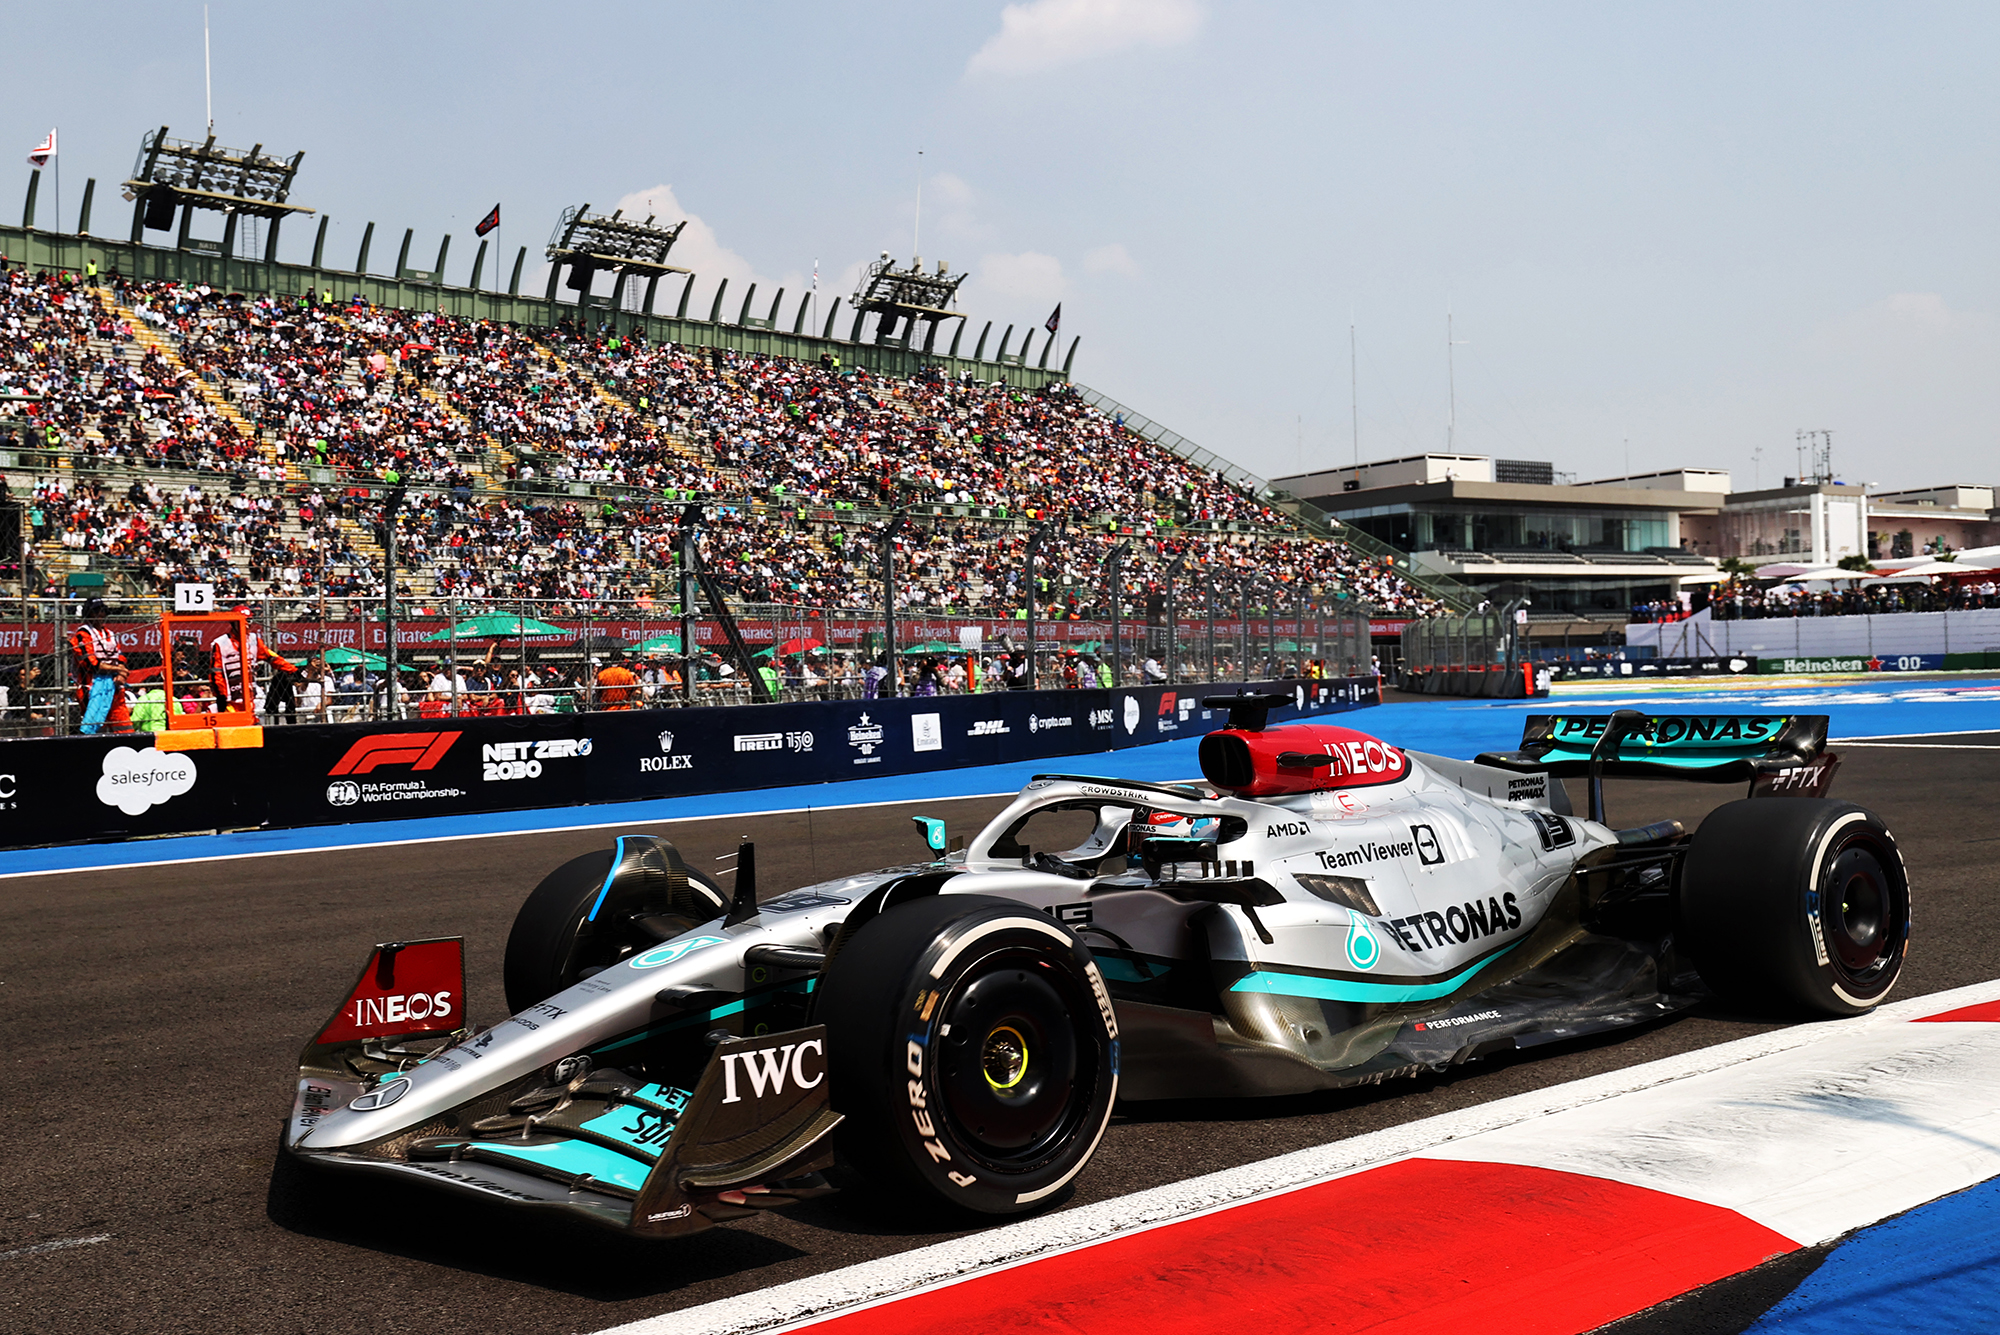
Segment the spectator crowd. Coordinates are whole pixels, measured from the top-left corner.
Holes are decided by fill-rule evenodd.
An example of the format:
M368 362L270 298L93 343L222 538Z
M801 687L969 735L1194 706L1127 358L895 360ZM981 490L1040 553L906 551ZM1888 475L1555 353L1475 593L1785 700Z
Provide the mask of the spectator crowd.
M1164 587L1166 567L1179 561L1181 608L1198 608L1212 585L1219 614L1350 600L1406 616L1433 605L1386 560L1305 530L1297 519L1133 431L1059 383L1035 390L930 372L912 377L646 340L637 332L530 329L319 294L282 298L112 277L102 289L70 275L8 269L0 283L0 392L28 396L0 443L19 452L1 480L26 501L42 592L87 560L122 577L127 591L165 592L174 582L209 581L229 598L380 598L387 578L385 496L400 497L394 528L397 590L417 600L536 600L564 612L670 592L684 507L698 504L702 561L725 591L744 604L833 609L879 607L887 511L916 512L892 540L901 609L910 614L1016 616L1031 597L1045 618L1098 619L1111 611L1110 555L1125 542L1120 593L1126 615ZM1029 533L1047 524L1028 588Z

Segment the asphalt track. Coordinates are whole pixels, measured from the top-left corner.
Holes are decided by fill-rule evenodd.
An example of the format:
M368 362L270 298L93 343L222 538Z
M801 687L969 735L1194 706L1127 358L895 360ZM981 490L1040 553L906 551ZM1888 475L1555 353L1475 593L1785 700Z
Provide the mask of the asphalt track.
M463 932L473 1016L498 1017L500 949L517 902L545 868L607 842L608 831L563 830L481 839L19 877L0 884L0 977L9 1023L0 1127L0 1319L15 1329L56 1332L278 1330L587 1331L815 1273L954 1235L952 1222L921 1217L850 1178L842 1195L670 1245L648 1246L591 1231L521 1225L503 1213L410 1190L304 1180L276 1157L276 1138L295 1053L341 993L372 941ZM1066 1208L1773 1028L1767 1019L1710 1006L1646 1030L1377 1089L1265 1101L1139 1105L1122 1111ZM1990 978L2000 954L1990 862L2000 835L2000 733L1955 733L1896 745L1851 746L1835 794L1876 807L1900 836L1918 893L1917 934L1900 997ZM667 832L695 859L714 859L756 837L765 892L909 857L919 846L908 815L920 809L966 831L1001 803L980 798L625 826ZM1806 1272L1758 1273L1682 1305L1663 1329L1741 1331ZM1614 790L1614 819L1695 819L1736 788L1625 784ZM1366 725L1396 738L1407 734L1372 713Z

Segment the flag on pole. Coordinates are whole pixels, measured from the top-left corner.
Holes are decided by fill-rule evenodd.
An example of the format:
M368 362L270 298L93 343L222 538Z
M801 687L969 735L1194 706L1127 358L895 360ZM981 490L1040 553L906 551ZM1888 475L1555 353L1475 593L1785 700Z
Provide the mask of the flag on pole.
M57 155L57 131L52 129L42 145L33 150L28 157L29 164L38 169L46 166L49 160Z
M482 238L500 226L500 205L496 203L491 211L475 228L475 235Z
M1045 329L1053 335L1059 330L1061 314L1061 304L1059 303L1045 322Z
M819 278L819 271L817 258L815 258L812 279L812 291L816 294Z

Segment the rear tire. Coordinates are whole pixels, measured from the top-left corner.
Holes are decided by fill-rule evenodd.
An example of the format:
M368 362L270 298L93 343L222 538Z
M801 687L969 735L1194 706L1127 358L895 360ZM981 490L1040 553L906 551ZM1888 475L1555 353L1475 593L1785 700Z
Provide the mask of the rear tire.
M1859 805L1816 798L1785 797L1735 801L1712 811L1695 833L1682 874L1680 938L1708 986L1731 999L1824 1015L1848 1016L1866 1013L1885 999L1901 971L1910 925L1909 880L1894 839L1879 817Z
M605 887L620 846L581 855L556 868L532 891L516 915L505 949L503 980L508 1007L516 1014L630 955L698 926L725 910L729 901L714 881L695 869L684 867L688 886L676 894L667 884L666 868L680 863L678 852L667 840L646 836L620 840L628 853L613 886Z
M899 905L863 926L828 965L816 991L815 1020L827 1025L832 1105L845 1116L842 1147L853 1163L876 1181L937 1203L987 1214L1021 1214L1049 1200L1083 1169L1101 1138L1116 1096L1117 1029L1108 994L1088 950L1070 932L1043 914L1014 901L985 896L939 895Z

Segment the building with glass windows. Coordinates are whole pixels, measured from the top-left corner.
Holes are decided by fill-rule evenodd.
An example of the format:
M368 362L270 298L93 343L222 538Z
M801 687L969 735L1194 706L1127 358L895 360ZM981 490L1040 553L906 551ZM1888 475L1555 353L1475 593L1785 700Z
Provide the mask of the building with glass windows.
M1638 604L1677 601L1684 587L1716 582L1714 522L1730 496L1729 473L1713 470L1677 470L1581 483L1559 478L1548 463L1463 455L1426 454L1277 479L1273 485L1408 553L1419 568L1449 575L1501 601L1524 597L1540 612L1623 613Z

